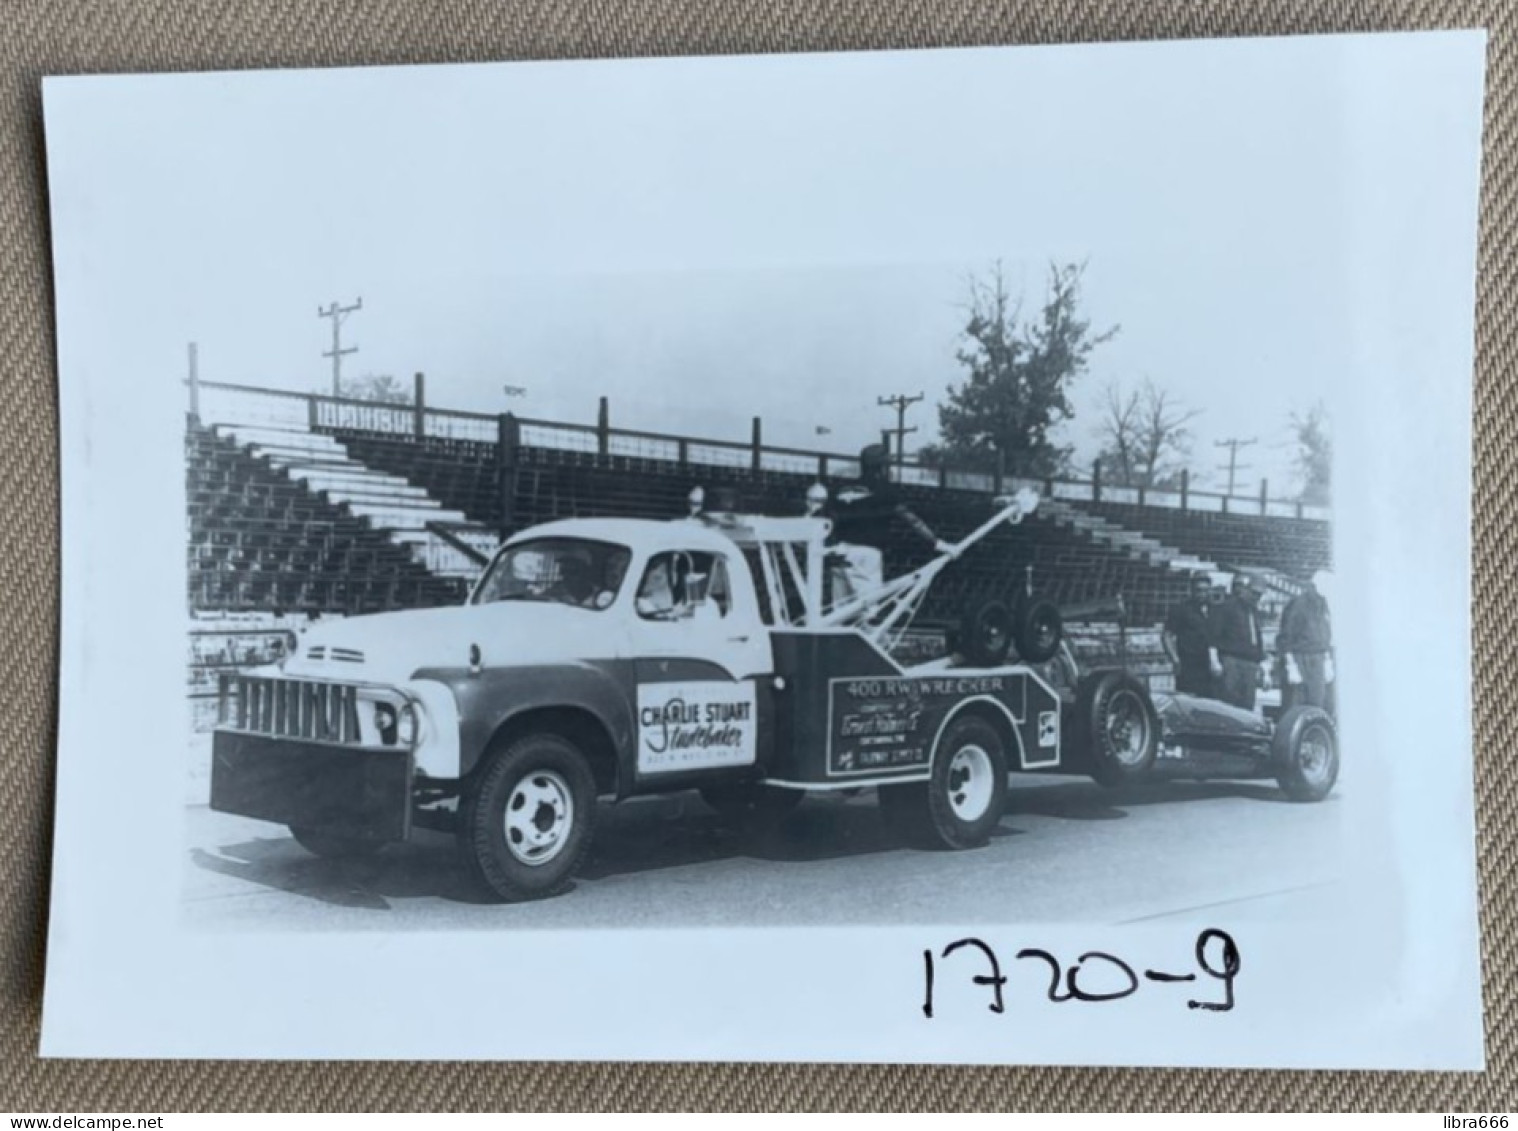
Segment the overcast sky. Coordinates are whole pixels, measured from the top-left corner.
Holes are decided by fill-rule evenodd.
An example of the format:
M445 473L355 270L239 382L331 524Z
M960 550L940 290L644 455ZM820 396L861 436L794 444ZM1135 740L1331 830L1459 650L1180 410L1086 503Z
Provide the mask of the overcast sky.
M1122 326L1075 390L1079 415L1063 436L1089 459L1104 386L1149 378L1196 411L1194 468L1205 474L1221 460L1216 439L1253 436L1245 479L1288 480L1287 415L1305 409L1356 364L1354 216L1357 196L1405 155L1425 153L1437 113L1367 139L1347 75L1363 64L1347 39L1152 46L298 72L144 79L92 111L69 138L79 158L61 192L87 245L88 289L115 316L95 329L126 382L182 380L186 341L198 341L203 378L307 390L330 384L321 303L365 301L346 326L349 374L427 372L430 401L442 406L591 421L598 395L610 395L617 424L744 439L756 413L774 442L852 450L892 422L877 395L927 392L911 419L933 440L933 400L964 374L955 359L969 279L997 263L1035 314L1051 261L1086 261L1084 308L1096 327ZM503 398L506 383L527 387L526 401Z

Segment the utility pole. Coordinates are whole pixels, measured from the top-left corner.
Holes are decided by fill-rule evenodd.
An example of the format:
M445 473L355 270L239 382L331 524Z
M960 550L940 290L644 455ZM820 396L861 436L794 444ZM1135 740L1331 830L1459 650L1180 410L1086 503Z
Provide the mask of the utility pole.
M332 319L332 347L330 351L325 351L322 356L332 358L333 380L332 396L337 397L341 396L340 374L342 356L358 352L356 346L343 348L341 344L341 325L349 314L362 309L362 300L361 295L353 305L341 306L335 301L325 308L318 306L318 316Z
M199 389L198 366L198 347L197 342L188 342L188 381L190 401L189 415L195 422L199 424Z
M905 427L904 422L906 410L912 405L925 399L923 392L914 396L901 394L877 398L878 405L895 409L897 416L897 425L895 429L887 430L896 436L896 456L895 461L898 471L902 465L904 454L904 439L907 434L918 431L917 427Z
M1258 442L1256 438L1243 439L1237 438L1229 438L1215 442L1215 447L1226 447L1230 450L1227 465L1219 465L1219 470L1226 470L1228 475L1227 484L1227 494L1230 498L1234 492L1236 476L1237 472L1249 469L1249 465L1238 465L1237 460L1239 448L1250 446Z

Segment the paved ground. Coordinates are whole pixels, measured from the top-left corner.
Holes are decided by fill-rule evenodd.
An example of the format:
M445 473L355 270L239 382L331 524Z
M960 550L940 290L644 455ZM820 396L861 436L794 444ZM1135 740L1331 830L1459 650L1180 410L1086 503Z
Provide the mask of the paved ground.
M728 830L691 794L602 807L595 845L574 891L553 900L505 907L480 901L453 860L451 839L428 832L367 862L330 862L307 855L280 827L211 812L203 803L187 806L186 913L191 924L212 929L392 929L916 923L1129 922L1228 904L1231 922L1312 916L1332 899L1344 786L1323 804L1286 803L1272 783L1174 783L1119 796L1081 779L1026 776L1013 779L1010 811L987 847L957 854L907 848L883 825L873 795L809 797L777 830L750 837Z

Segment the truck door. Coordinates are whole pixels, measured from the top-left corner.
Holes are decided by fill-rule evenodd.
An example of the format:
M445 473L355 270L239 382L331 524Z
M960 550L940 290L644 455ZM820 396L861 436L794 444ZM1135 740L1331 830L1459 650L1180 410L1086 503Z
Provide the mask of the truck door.
M739 573L736 546L730 554L709 549L669 549L649 556L636 583L631 632L635 660L638 731L636 774L640 781L674 787L680 775L694 774L709 782L714 771L737 778L753 776L768 763L772 729L772 654L768 631L760 622L755 597L745 569Z

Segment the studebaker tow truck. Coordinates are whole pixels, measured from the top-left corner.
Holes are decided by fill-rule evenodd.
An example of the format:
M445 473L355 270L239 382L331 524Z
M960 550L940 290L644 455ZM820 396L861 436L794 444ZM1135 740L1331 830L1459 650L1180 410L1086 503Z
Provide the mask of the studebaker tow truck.
M782 812L808 792L875 787L887 816L920 842L956 850L982 844L1003 816L1009 771L1123 774L1123 760L1151 765L1159 731L1113 673L1095 677L1105 692L1078 712L1027 662L1005 662L1007 635L997 627L971 651L1004 661L968 666L950 659L906 669L890 653L938 572L1002 522L1018 522L1037 505L1036 493L1023 492L924 567L836 604L826 602L828 520L715 514L677 521L575 518L522 531L502 545L463 606L356 617L306 630L277 665L223 678L213 744L211 808L284 825L305 848L324 856L367 855L424 827L452 832L467 868L486 889L504 900L543 897L567 888L590 843L599 800L696 789L718 811L743 820Z

